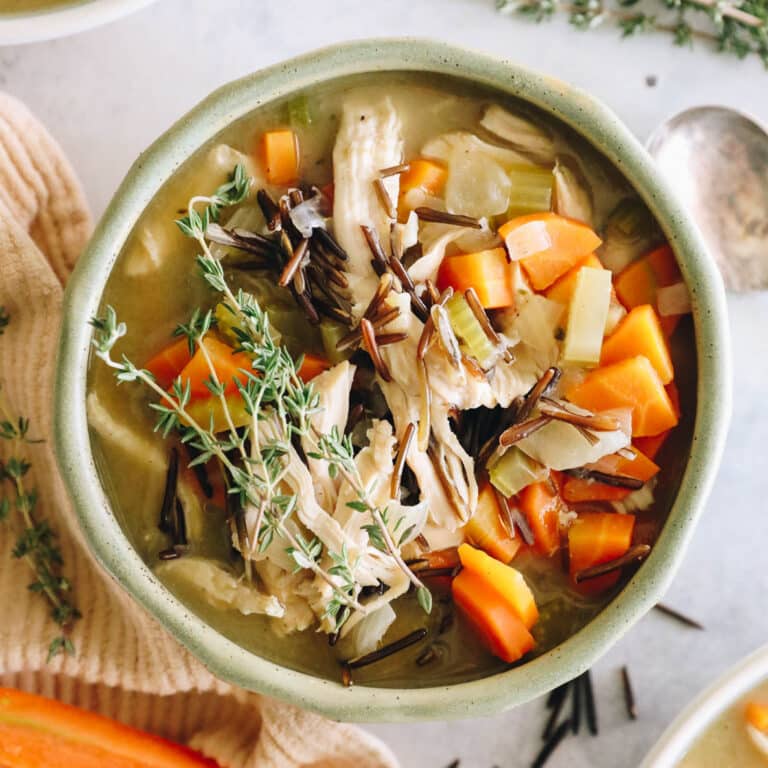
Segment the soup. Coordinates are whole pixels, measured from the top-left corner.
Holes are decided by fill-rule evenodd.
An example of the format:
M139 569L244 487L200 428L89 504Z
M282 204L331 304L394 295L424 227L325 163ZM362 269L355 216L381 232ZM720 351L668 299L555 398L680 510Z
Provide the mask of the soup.
M737 765L741 768L764 768L768 763L768 683L764 682L730 707L711 724L680 763L680 768L716 768L727 765Z
M87 405L95 456L105 489L132 544L170 590L219 631L255 653L313 674L370 684L413 687L475 679L544 653L577 632L615 595L654 543L677 487L695 413L693 343L686 289L655 222L620 174L573 132L516 101L453 79L389 73L337 80L264 107L234 123L187 161L147 207L114 266L96 326Z
M43 11L54 10L70 6L83 4L93 0L0 0L0 15L5 14L21 14L38 11Z

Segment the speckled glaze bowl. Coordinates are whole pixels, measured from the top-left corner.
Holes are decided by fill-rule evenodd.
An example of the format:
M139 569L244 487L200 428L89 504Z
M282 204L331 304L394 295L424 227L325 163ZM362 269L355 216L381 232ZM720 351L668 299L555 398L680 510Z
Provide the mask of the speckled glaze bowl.
M364 721L462 717L494 713L537 696L585 671L662 596L680 562L706 498L719 461L730 412L730 371L725 297L720 277L692 223L667 189L642 146L609 110L581 91L503 61L437 42L404 39L355 42L315 52L248 76L218 90L176 124L137 160L103 217L68 286L58 369L56 438L59 460L88 542L103 566L182 643L219 677L338 719ZM87 321L97 310L112 266L135 222L164 182L190 154L234 120L279 97L342 75L398 70L454 75L520 98L573 127L629 178L658 220L675 250L692 297L698 364L698 405L691 448L677 497L652 554L616 598L586 627L551 651L519 667L473 682L417 689L349 688L269 662L229 641L182 605L156 578L132 548L111 511L93 461L85 409L86 381L91 333Z
M28 12L0 12L0 45L13 45L40 41L67 36L108 23L150 4L155 0L72 0L69 4Z
M640 768L674 768L712 724L730 707L768 678L768 644L757 650L727 671L693 700L671 724L642 763Z

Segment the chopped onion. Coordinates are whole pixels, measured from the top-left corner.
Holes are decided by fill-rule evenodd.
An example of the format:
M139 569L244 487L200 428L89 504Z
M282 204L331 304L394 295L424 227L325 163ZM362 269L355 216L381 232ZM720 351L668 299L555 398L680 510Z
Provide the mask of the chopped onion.
M391 607L389 603L385 603L379 608L366 615L357 623L344 640L343 650L345 654L353 658L367 654L377 649L387 631L396 618L395 612Z
M554 178L554 211L560 215L579 220L593 227L594 215L594 207L591 189L577 165L575 160L568 158L558 158L553 172Z
M328 200L321 194L317 194L312 197L304 201L291 209L289 215L292 222L303 237L307 238L311 237L313 229L326 229L326 219L330 212L328 205Z
M552 245L552 241L547 229L546 223L542 221L531 221L514 228L505 238L505 242L509 257L514 262L549 249Z
M507 211L511 187L511 182L503 167L491 157L481 153L468 153L462 148L457 148L450 155L448 177L445 189L445 203L449 212L481 218L503 214Z
M669 286L662 287L657 290L657 308L659 313L662 317L680 315L690 313L692 309L690 294L686 285L682 281Z
M517 150L543 164L550 164L554 162L555 157L553 141L549 133L526 119L512 113L493 103L486 110L480 122L481 126L490 133L508 143Z

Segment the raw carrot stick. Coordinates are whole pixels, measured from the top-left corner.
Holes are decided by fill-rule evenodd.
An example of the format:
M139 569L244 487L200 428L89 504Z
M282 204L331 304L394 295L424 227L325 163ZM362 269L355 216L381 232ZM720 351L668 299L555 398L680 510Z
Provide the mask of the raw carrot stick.
M560 544L559 525L559 518L562 505L558 492L547 482L540 482L529 485L521 491L518 497L521 510L525 516L534 536L536 550L541 554L548 557L555 553L559 548Z
M241 369L251 370L251 360L245 353L237 353L229 346L211 336L206 336L203 343L215 369L219 382L225 385L225 392L229 395L237 392L236 379L244 383L246 378ZM211 393L206 384L212 374L202 350L198 348L190 360L179 374L184 385L189 382L192 400L211 397Z
M439 196L443 190L447 176L447 169L443 164L435 160L424 158L416 158L409 162L409 169L400 175L400 196L407 194L410 190L420 188L430 195Z
M463 568L480 576L493 591L510 604L527 629L532 628L540 616L534 597L523 576L518 570L499 561L482 551L467 544L461 544L458 550Z
M601 245L601 239L586 224L549 212L516 217L498 228L499 234L504 240L512 260L519 259L534 288L539 292L548 287Z
M652 364L664 385L669 384L675 375L667 341L655 310L649 303L634 308L622 319L614 332L604 341L600 361L601 365L606 365L643 354Z
M463 293L470 288L474 288L480 302L485 309L491 309L511 306L514 302L513 270L508 261L504 248L496 248L490 250L444 257L438 272L437 283L440 292L451 286L455 292Z
M289 129L266 131L261 137L260 148L261 159L263 164L267 181L272 184L281 185L288 185L297 180L299 169L299 150L298 139L295 133Z
M42 697L7 688L0 688L0 765L10 768L49 768L54 765L80 768L209 768L217 768L215 762L187 748L128 727L110 719Z
M624 408L632 408L632 426L633 436L640 437L656 435L675 426L678 421L672 402L656 371L645 356L638 356L597 369L587 374L584 380L569 388L566 395L569 400L579 406L595 412Z
M511 537L502 522L501 516L502 512L494 490L490 483L485 483L479 488L477 509L465 528L465 532L471 543L487 552L499 561L508 563L515 557L522 543L522 536Z
M587 512L579 515L568 530L569 568L572 579L577 572L615 559L625 554L631 545L635 519L633 515L599 512ZM579 586L590 592L599 591L615 584L619 576L618 572L607 574L584 582Z
M509 663L517 661L535 647L535 641L523 622L509 604L490 588L484 578L465 568L452 580L452 593L454 602L466 615L478 631L491 653Z
M144 367L153 374L158 384L164 389L168 389L184 367L189 361L191 357L188 341L185 337L175 341L163 349L146 363Z

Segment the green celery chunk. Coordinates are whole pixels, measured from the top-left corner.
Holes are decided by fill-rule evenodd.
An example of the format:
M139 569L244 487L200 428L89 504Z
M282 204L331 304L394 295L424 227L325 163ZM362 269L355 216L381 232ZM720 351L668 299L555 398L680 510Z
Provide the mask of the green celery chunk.
M505 497L512 497L530 484L544 480L548 474L547 469L524 453L517 447L512 446L489 467L489 478L492 485Z
M462 343L465 352L476 359L482 367L490 361L494 353L495 349L463 295L456 293L446 304L446 309L450 323L455 333Z
M533 213L547 211L551 209L554 180L552 169L543 168L533 165L516 165L507 172L511 182L511 190L509 200L508 216L513 217Z
M336 345L349 331L347 327L339 323L324 319L319 326L320 334L325 356L331 363L336 364L341 362L349 358L354 350L354 348L350 348L339 352Z

